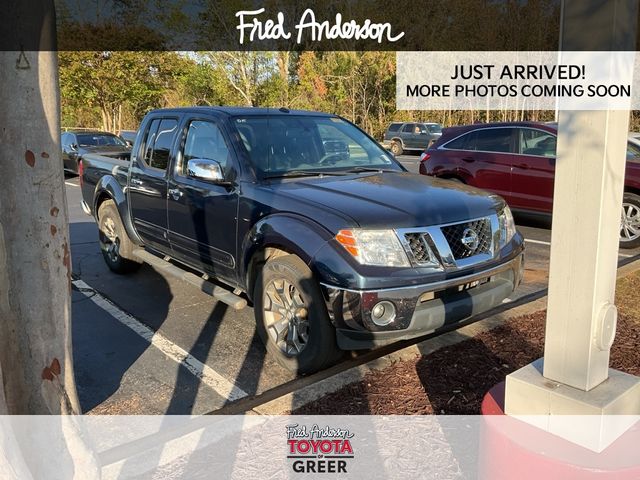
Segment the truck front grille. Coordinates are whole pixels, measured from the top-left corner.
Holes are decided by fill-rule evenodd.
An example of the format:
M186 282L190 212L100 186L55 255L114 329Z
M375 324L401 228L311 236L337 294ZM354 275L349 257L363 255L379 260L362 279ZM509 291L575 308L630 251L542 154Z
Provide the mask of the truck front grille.
M456 260L467 258L480 254L491 252L491 224L489 218L483 218L474 221L441 227L442 232L446 239L453 255Z
M408 243L414 258L417 263L426 263L430 261L431 257L430 253L430 249L424 237L424 233L405 233L405 238Z

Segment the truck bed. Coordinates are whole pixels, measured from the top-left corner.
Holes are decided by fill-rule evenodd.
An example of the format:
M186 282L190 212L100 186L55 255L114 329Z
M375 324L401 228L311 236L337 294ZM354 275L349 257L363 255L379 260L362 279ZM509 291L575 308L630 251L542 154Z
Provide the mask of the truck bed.
M82 194L84 199L91 209L93 208L93 199L96 186L100 181L103 176L108 174L113 176L124 190L127 183L127 177L130 161L97 154L85 154L82 159L83 170L82 173Z

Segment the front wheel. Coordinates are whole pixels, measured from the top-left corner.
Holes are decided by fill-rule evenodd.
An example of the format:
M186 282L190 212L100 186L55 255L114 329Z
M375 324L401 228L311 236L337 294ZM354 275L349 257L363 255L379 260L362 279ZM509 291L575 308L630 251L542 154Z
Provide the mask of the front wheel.
M391 145L391 152L396 156L402 155L403 152L403 148L400 142L394 141Z
M337 348L335 330L330 321L318 283L314 279L311 271L301 259L293 254L267 261L257 278L254 293L255 313L258 331L269 353L283 366L289 370L299 373L310 373L327 367L339 359L342 352Z
M620 247L628 249L640 247L640 196L627 191L624 195L621 215L620 232Z
M111 271L118 274L123 274L132 272L138 269L142 264L132 260L134 246L127 234L116 206L112 200L107 200L101 204L98 210L99 240L104 260Z

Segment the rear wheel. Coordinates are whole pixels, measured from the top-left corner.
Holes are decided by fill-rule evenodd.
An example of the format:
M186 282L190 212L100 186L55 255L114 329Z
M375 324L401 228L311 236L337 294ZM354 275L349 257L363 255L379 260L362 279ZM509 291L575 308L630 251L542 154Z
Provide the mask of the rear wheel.
M329 319L320 288L306 264L296 255L288 255L268 261L259 273L254 290L254 299L257 328L268 352L283 366L289 370L299 373L310 373L329 366L340 358L341 352L337 347L335 331Z
M629 249L632 248L640 247L640 196L630 192L624 193L621 216L620 231L620 247Z
M103 257L109 269L115 273L122 274L133 272L141 266L139 262L132 260L134 245L129 238L123 225L115 203L111 200L107 200L101 204L98 210L99 238Z
M401 143L397 141L393 141L391 145L391 151L394 155L399 156L397 155L402 155L403 151L403 148Z

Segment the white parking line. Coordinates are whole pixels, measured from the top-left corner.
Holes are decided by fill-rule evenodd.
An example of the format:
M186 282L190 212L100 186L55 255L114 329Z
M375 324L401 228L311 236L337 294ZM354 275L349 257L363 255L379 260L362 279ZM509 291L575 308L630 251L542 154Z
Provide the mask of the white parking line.
M549 246L552 244L549 242L537 240L529 239L525 239L525 242L536 244L544 245Z
M154 331L129 314L121 310L115 305L101 295L82 280L76 280L72 282L79 291L94 303L114 318L151 344L172 360L181 365L224 398L230 401L237 400L247 396L247 393L223 377L210 367L197 359L159 333Z

